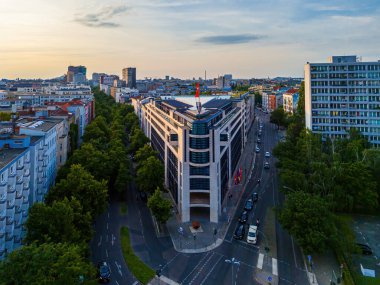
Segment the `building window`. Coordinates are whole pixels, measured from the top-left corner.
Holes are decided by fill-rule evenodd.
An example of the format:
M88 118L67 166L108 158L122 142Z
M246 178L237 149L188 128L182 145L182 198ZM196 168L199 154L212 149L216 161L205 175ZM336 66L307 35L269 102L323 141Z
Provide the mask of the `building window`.
M209 137L203 138L196 138L190 137L190 148L197 149L208 149L209 147Z
M190 151L190 162L200 164L208 163L209 161L209 152L194 152Z
M174 153L168 148L167 151L167 177L168 187L176 203L178 203L178 160Z
M190 190L210 190L210 182L209 178L190 178Z
M164 162L165 154L165 143L163 140L154 128L151 128L151 144L153 149L157 151L158 151L158 156L161 161Z
M190 175L194 175L209 176L210 174L210 168L209 166L201 167L190 166Z
M173 141L178 141L178 134L170 134L170 140Z
M228 134L220 134L220 141L228 141Z
M193 122L191 132L190 130L190 134L197 135L207 135L209 131L207 125L207 123L205 123Z

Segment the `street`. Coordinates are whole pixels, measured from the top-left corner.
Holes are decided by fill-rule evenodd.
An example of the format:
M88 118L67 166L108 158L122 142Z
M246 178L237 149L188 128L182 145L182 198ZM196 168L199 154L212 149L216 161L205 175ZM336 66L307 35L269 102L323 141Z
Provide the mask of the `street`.
M235 215L231 223L223 243L213 250L203 253L189 254L179 253L174 250L170 237L157 238L150 212L143 202L136 200L136 190L133 184L127 193L128 215L121 216L119 212L119 203L111 198L109 210L98 219L95 226L96 234L91 244L93 262L107 261L112 271L110 284L138 284L129 271L123 259L120 244L119 234L121 226L126 225L130 230L131 240L135 253L148 265L154 269L161 268L164 276L180 284L276 284L274 280L278 280L278 284L308 284L303 258L299 248L291 237L275 222L276 239L269 237L277 242L273 247L269 247L269 251L264 250L267 240L262 231L262 225L266 220L266 213L285 199L278 191L278 178L275 166L275 159L272 155L268 158L263 157L266 151L271 152L279 138L276 126L269 123L269 115L261 113L256 117L263 122L263 131L261 136L260 153L256 154L252 174ZM259 196L259 201L254 203L254 207L249 216L248 224L255 224L257 217L260 221L257 245L247 244L245 237L242 241L233 239L233 234L238 222L237 221L244 207L244 203L253 192L257 192ZM264 161L270 162L270 169L264 169ZM258 126L257 121L251 131L256 133ZM225 262L233 258L239 262L233 263ZM257 178L261 178L261 184L257 184ZM256 135L250 137L256 140ZM253 146L252 152L256 151ZM246 235L248 230L246 225Z

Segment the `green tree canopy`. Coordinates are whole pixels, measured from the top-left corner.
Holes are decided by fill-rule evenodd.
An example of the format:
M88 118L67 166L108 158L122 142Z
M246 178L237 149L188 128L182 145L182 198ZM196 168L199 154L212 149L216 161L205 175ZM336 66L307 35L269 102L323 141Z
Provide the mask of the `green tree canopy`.
M172 206L170 201L162 197L160 189L157 187L154 193L148 199L148 206L152 211L152 212L156 219L159 223L164 223L170 218L171 214L171 208Z
M141 129L137 127L135 127L132 132L130 138L129 152L132 153L134 153L139 149L149 142L149 140L145 135Z
M49 243L44 243L39 246L36 244L26 245L17 250L13 251L4 261L0 263L0 283L6 285L16 285L20 284L37 285L47 284L64 285L79 285L79 276L83 276L86 280L84 284L90 284L90 280L94 281L95 275L95 270L91 263L90 263L83 258L83 250L77 245L58 243L59 244Z
M140 190L148 192L153 193L157 187L162 187L164 180L164 168L160 160L155 157L150 156L146 161L141 163L141 165L137 171L137 183Z
M289 193L283 206L279 213L279 220L284 228L288 230L290 234L294 236L306 253L323 252L328 247L329 243L336 240L336 228L334 222L334 218L329 209L327 202L321 198L319 196L299 191L294 191L296 192Z
M48 193L46 197L47 203L51 205L54 201L62 200L66 197L70 200L74 197L80 202L83 207L83 213L90 213L92 218L102 213L107 208L108 195L107 184L105 180L99 181L95 180L93 176L80 165L74 164L71 167L66 179L61 179Z
M137 151L135 155L135 159L138 163L140 165L144 162L150 157L152 156L156 157L158 153L157 151L153 150L153 149L150 145L146 144L144 146L137 150Z
M276 124L279 130L280 126L286 126L287 122L287 115L282 107L280 107L273 111L270 116L270 122Z

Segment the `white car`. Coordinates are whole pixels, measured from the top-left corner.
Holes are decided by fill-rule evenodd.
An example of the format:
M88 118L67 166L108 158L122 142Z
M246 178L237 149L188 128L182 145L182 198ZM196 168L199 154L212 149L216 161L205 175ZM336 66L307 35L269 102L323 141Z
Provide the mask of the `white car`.
M255 148L256 153L259 153L260 152L260 148L256 146L256 150Z
M268 158L270 157L270 152L265 152L265 157L269 157Z
M257 226L253 225L251 225L250 224L249 229L247 237L247 242L249 243L256 244L257 242Z

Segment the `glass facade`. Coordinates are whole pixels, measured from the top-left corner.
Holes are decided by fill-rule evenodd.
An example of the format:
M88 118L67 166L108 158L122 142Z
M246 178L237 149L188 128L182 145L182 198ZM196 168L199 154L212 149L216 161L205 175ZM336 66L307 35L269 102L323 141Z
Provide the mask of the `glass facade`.
M196 138L190 137L190 148L197 149L208 149L209 147L209 137L203 138Z
M191 132L190 130L190 134L197 135L207 135L209 132L209 130L206 122L193 122Z
M151 144L152 148L158 152L158 156L160 160L164 163L165 153L165 143L163 140L154 128L152 126L151 131Z
M194 152L190 151L190 162L194 163L201 164L209 163L210 158L209 156L209 152Z
M209 178L190 178L190 190L210 190L210 182Z
M241 154L242 144L242 140L241 129L239 129L236 134L232 141L231 146L231 171L233 171L236 167L239 160Z
M196 175L209 176L210 174L210 168L209 166L201 167L190 166L190 175Z
M176 203L178 203L178 161L176 157L172 151L168 148L167 163L167 168L168 166L167 173L167 177L168 187Z
M226 192L227 194L228 188L228 180L229 174L228 176L229 170L228 166L229 164L228 153L228 149L221 158L220 163L220 170L221 188L221 202L223 202Z

